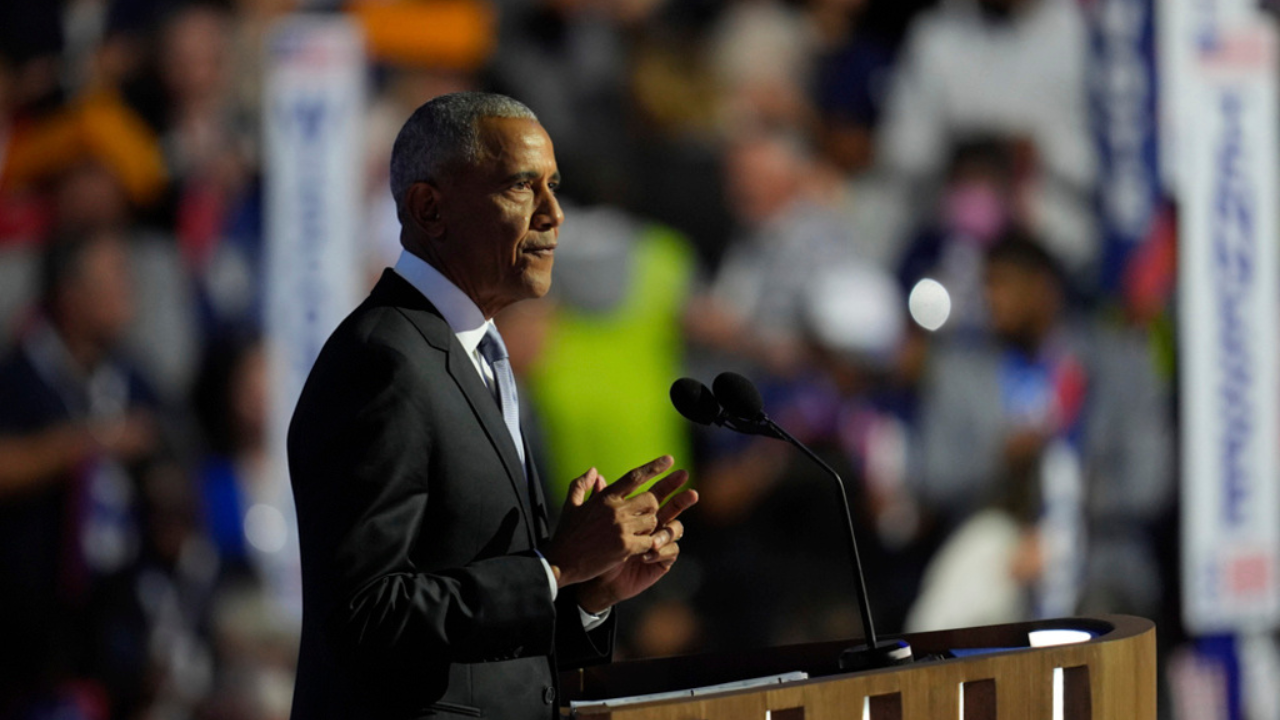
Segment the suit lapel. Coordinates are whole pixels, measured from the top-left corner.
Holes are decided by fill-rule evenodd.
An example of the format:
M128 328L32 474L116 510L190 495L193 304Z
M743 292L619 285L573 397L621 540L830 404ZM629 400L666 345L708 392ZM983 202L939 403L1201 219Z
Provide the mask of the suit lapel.
M501 457L513 490L516 494L529 531L530 542L535 542L533 518L529 500L528 485L514 443L502 417L501 412L490 391L479 377L472 362L456 339L452 334L453 348L448 354L447 367L450 375L465 395L473 412L480 421L489 439Z
M528 462L529 474L529 483L532 490L532 510L535 521L535 534L538 547L544 545L550 537L549 521L545 495L540 477L534 462ZM525 444L525 458L532 458L532 451L526 439Z
M531 546L537 546L534 514L530 504L528 485L514 443L502 417L499 406L477 372L470 358L444 319L431 303L406 281L393 271L388 269L375 287L370 300L398 307L431 346L446 353L446 370L466 399L471 409L503 463L523 517Z

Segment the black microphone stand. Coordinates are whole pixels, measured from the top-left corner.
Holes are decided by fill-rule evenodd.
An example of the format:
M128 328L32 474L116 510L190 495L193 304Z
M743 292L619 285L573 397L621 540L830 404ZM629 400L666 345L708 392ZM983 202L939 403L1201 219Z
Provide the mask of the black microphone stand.
M838 473L809 448L768 417L762 415L755 423L769 432L763 433L787 442L799 450L822 468L836 481L846 522L848 545L854 568L855 591L866 639L865 643L845 649L839 659L839 668L844 671L854 671L887 667L911 662L913 658L910 645L904 640L878 640L870 609L863 571L854 531L854 525L845 483Z
M749 380L734 373L722 373L716 380L715 395L701 383L689 378L682 378L672 385L671 395L673 404L682 415L698 424L722 426L743 434L764 436L785 441L798 449L825 470L836 482L840 495L846 523L849 550L853 563L856 596L866 637L866 643L845 649L839 659L839 667L843 672L880 668L908 663L913 660L911 646L903 640L879 641L874 627L845 483L839 474L805 445L778 425L764 413L759 392Z

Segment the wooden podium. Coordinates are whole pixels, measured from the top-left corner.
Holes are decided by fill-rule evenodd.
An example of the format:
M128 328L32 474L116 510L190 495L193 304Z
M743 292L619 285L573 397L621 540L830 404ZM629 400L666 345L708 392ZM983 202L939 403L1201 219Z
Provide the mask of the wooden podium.
M1155 628L1151 620L1116 615L1041 621L907 635L917 662L892 668L844 674L836 668L840 651L858 641L827 642L750 651L614 663L561 674L564 714L570 714L567 703L644 695L803 671L809 679L707 695L640 702L619 707L578 707L575 716L586 720L858 720L865 717L876 720L1054 720L1056 704L1064 720L1153 720L1156 716ZM1077 644L1032 648L1028 643L1031 630L1065 629L1089 631L1093 638Z

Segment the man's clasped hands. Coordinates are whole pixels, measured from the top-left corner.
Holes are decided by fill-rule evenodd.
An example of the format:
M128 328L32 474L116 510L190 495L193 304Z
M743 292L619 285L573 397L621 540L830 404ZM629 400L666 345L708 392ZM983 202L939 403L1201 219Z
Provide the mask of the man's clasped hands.
M578 605L588 612L598 613L645 590L668 572L679 556L679 542L684 534L684 527L678 516L699 501L695 490L680 491L689 478L686 470L675 470L643 492L638 492L645 483L669 470L674 463L672 456L663 456L630 471L611 485L593 468L572 482L555 533L542 554L552 566L559 588L577 584Z

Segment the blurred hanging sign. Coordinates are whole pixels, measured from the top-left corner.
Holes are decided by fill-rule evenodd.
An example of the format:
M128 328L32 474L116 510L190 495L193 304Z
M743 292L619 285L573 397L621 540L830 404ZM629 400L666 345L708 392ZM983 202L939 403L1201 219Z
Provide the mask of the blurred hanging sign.
M1115 291L1121 281L1130 253L1149 239L1161 193L1157 157L1158 150L1154 0L1093 0L1086 4L1090 43L1089 90L1091 116L1099 162L1096 204L1102 243L1102 288Z
M1193 633L1267 630L1280 624L1280 465L1276 452L1280 434L1279 331L1280 299L1277 207L1280 121L1277 110L1277 36L1273 23L1250 3L1200 0L1178 22L1178 68L1165 73L1179 99L1176 104L1180 155L1175 173L1181 199L1179 274L1181 283L1180 336L1182 367L1183 574L1185 623Z
M268 39L269 59L263 107L266 220L266 331L271 383L269 443L273 456L273 505L292 526L294 519L284 444L289 421L303 384L326 338L359 301L363 267L357 241L362 172L362 120L365 109L365 58L361 34L354 24L340 15L296 15L279 22ZM283 576L294 582L297 558L296 528L290 526L286 543L267 554L282 564ZM280 591L293 602L291 587Z

